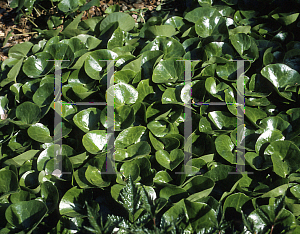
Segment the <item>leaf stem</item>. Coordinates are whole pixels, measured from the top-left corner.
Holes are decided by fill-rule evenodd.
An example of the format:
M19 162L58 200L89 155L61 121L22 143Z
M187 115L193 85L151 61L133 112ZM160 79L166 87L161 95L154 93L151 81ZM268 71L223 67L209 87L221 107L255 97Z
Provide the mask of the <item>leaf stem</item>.
M37 12L38 16L41 16L40 12L34 7L35 11Z
M21 8L21 13L22 11L23 15L25 15L26 19L27 19L36 27L38 27L29 17L28 18L22 9Z
M39 32L27 32L29 33L17 34L11 35L14 36L20 36L30 34L34 34Z
M274 226L273 224L271 228L270 234L272 234Z
M44 7L39 4L38 3L39 7L40 7L47 12L48 10L44 8ZM55 7L54 5L53 7ZM52 1L51 0L51 2L52 2Z

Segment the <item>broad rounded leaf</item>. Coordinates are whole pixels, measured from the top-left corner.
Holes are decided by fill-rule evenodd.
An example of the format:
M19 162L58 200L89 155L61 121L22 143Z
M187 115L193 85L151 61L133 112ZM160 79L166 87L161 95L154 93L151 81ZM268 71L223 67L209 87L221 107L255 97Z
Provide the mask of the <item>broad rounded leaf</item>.
M200 175L196 175L198 176L195 176L186 181L181 187L187 191L190 195L187 199L190 201L195 201L203 197L204 197L208 196L211 192L215 184L213 180L207 177Z
M257 121L260 119L264 119L266 116L267 118L267 116L266 112L260 109L254 108L248 107L250 106L245 106L245 114L254 125L258 127L257 125Z
M51 212L56 209L57 204L58 206L59 199L59 195L58 190L51 182L47 181L46 181L41 184L41 196L43 200L46 204L48 208L49 212Z
M122 131L117 137L115 141L115 147L118 148L124 148L129 146L138 142L140 142L141 138L144 134L146 130L146 127L142 126L137 126L133 127L130 127Z
M71 48L68 44L58 43L56 44L54 44L50 45L47 51L49 53L52 55L54 60L67 60L61 62L61 68L65 68L69 67L72 63L74 59L74 53Z
M49 60L53 60L53 58L51 54L46 52L42 52L38 53L29 57L29 58L25 60L23 67L23 72L30 78L34 78L43 76L47 74L52 70L54 63L53 61L46 61Z
M289 25L296 21L299 15L299 13L293 13L295 14L289 13L279 13L281 14L276 14L272 15L273 18L279 22L284 25Z
M260 152L261 150L264 151L268 144L269 143L276 141L283 141L285 138L280 130L266 130L265 132L261 134L259 138L257 140L255 146L255 150L257 154L258 154L262 153Z
M99 81L104 73L104 71L107 67L107 61L101 61L104 60L113 60L117 58L118 56L117 54L110 50L103 49L101 50L97 50L92 52L88 54L85 60L84 66L86 74L91 78Z
M77 38L82 41L83 44L90 50L95 49L101 42L101 40L97 39L97 38L90 35L82 34L79 35L73 38Z
M114 79L115 83L130 83L133 78L134 80L134 78L136 74L134 71L130 70L123 70L116 72L114 75Z
M30 146L31 142L31 141L26 133L26 131L19 131L12 137L11 138L8 144L8 147L12 150L18 153L22 153L23 152Z
M135 157L143 155L149 155L151 151L151 148L149 144L145 141L142 141L127 147L127 157Z
M136 89L138 91L139 97L138 95L138 100L136 101L143 101L145 98L146 97L150 94L154 93L153 85L152 87L150 84L150 79L146 79L139 82L139 83Z
M140 53L142 53L146 51L150 51L159 50L163 52L164 53L164 57L165 59L173 57L179 57L183 56L184 52L185 52L183 46L176 40L172 38L163 36L156 37L153 41L148 44L142 49ZM181 63L183 62L179 62L177 63Z
M287 65L298 72L299 74L300 70L300 64L299 66L300 60L300 49L292 49L287 52L284 57L283 63Z
M181 62L175 60L177 59L171 58L170 59L164 60L158 63L153 72L153 74L152 79L154 83L167 83L171 82L175 83L178 80L183 80L184 76L184 64Z
M78 112L75 116L74 114L73 120L77 127L78 127L83 131L86 133L92 130L95 130L99 128L100 116L101 112L99 109L95 108L89 108Z
M223 57L224 55L230 55L227 57L232 58L234 56L234 52L232 48L229 44L222 42L212 42L208 44L207 44L204 48L207 60L214 56ZM228 56L224 56L226 57Z
M26 57L27 53L29 52L33 45L31 42L27 41L19 44L17 44L10 48L9 53L8 51L8 56L11 58L15 58L20 60L21 59L24 57Z
M126 178L130 177L128 176L130 175L133 181L137 180L139 177L140 173L140 169L138 165L131 162L127 162L123 163L120 169L120 171L125 177Z
M154 182L157 183L162 183L166 184L172 181L172 179L170 175L169 176L168 172L164 171L159 171L159 173L158 171L153 179Z
M105 181L102 175L101 176L101 171L96 167L89 165L86 171L85 172L85 176L87 181L93 185L101 188L104 187L106 187L110 185L110 183L109 181Z
M9 165L13 165L17 167L18 167L22 166L25 162L32 159L39 151L40 150L29 150L17 156L10 159L7 159L4 163L4 164Z
M224 35L226 36L228 34L228 30L226 24L226 22L222 15L216 10L211 14L207 14L209 15L201 16L195 23L195 28L196 32L200 37L205 38L211 36L216 36L218 37Z
M39 87L39 85L40 79L35 79L31 81L28 81L24 84L22 86L22 90L25 96L29 98L33 98L32 97L34 93Z
M62 198L59 204L59 210L61 215L65 215L71 217L85 217L85 212L84 205L85 195L87 195L83 189L79 189L75 187L73 187L67 191Z
M237 169L232 166L220 164L215 164L212 162L208 164L210 166L210 170L204 174L206 175L205 176L210 178L214 181L216 182L217 181L224 180L228 177L229 173L230 172L234 171ZM192 161L193 163L193 158ZM198 170L199 172L199 169Z
M213 112L209 112L208 116L211 121L215 124L217 128L221 130L234 129L236 126L236 117L233 117L230 113L222 111L211 111Z
M296 86L300 85L300 74L295 70L284 64L270 64L262 69L261 74L269 80L274 86L278 91L284 91L284 88L288 85L292 86Z
M217 75L223 79L229 81L236 82L237 78L237 62L230 62L223 65L221 65L217 66L216 71ZM244 61L244 70L247 71L250 67L251 66L250 62L246 61L245 63ZM241 76L240 80L242 78Z
M162 189L161 189L159 194L160 198L170 199L173 203L179 202L180 200L188 197L188 194L184 189L176 187L169 187L167 186Z
M259 127L263 129L259 130L257 130L256 133L262 133L267 130L277 130L275 129L282 131L284 135L285 135L292 131L292 127L289 122L288 122L277 116L273 116L265 118L264 119L260 121L260 123Z
M186 14L184 18L189 21L195 23L198 21L200 17L204 17L204 16L208 17L212 17L213 15L216 11L214 8L208 7L198 7L190 11Z
M229 136L225 135L219 135L215 141L216 149L219 154L226 160L231 163L234 164L236 163L236 155L232 153L233 150L235 145L234 145Z
M71 0L62 0L58 5L59 10L63 11L64 12L74 11L78 6L79 4L79 0L69 1Z
M70 156L75 154L75 152L70 146L66 145L62 145L61 150L60 147L58 144L53 144L41 152L37 160L37 167L38 171L41 171L45 169L45 167L49 160L50 160L60 154L60 155L69 157Z
M165 36L169 37L173 36L176 32L176 29L171 25L155 25L151 26L146 26L144 31L142 28L140 35L138 35L142 38L154 38L158 36Z
M300 185L298 184L290 188L291 193L297 198L299 199L300 197Z
M212 77L210 77L206 79L205 83L205 87L208 92L215 97L221 100L222 101L224 101L225 91L225 90L229 88L230 87L226 84L222 82L217 85L214 78Z
M111 50L117 47L122 47L124 43L124 35L121 29L118 27L114 32L111 37L108 41L107 43L107 47L110 51Z
M9 170L4 170L0 171L0 198L5 195L17 192L19 188L18 181L17 177L15 173Z
M123 130L129 127L134 123L135 119L134 110L131 106L125 105L120 105L122 106L115 108L114 118L115 116L114 122L113 122L115 130L118 131ZM107 115L107 107L105 107L100 116L100 120L102 124L105 128L108 128Z
M150 129L150 130L154 136L158 137L162 137L168 134L170 130L167 122L166 122L162 120L154 120L156 121L152 121L147 124L147 128Z
M56 157L52 158L48 161L46 163L45 168L44 170L47 175L49 175L51 174L55 176L60 180L65 181L71 181L72 177L72 173L73 169L72 164L70 160L66 155L62 155L61 163L62 167L58 169L59 171L57 172L57 165L54 164L58 163L56 161L57 154ZM60 173L62 172L64 172L64 173ZM61 172L60 171L61 169Z
M178 149L175 149L171 151L170 154L166 151L164 150L160 150L155 153L156 161L164 167L172 171L175 168L184 160L184 154L182 150Z
M22 230L26 230L30 231L28 229L38 225L42 220L47 213L47 208L45 204L43 202L35 200L30 200L32 201L22 201L15 204L10 205L6 211L5 216L8 222L15 227L16 227Z
M101 152L107 143L107 134L105 130L94 130L87 133L83 136L82 141L83 145L87 151L93 154L97 154Z
M227 197L224 203L223 209L224 211L229 207L233 207L236 211L241 212L241 209L244 204L251 199L249 197L242 193L235 193L237 194L233 194Z
M16 109L16 117L26 124L33 124L39 121L40 117L41 110L40 109L37 105L31 102L23 102L23 103L19 105Z
M167 25L172 25L174 28L179 29L181 29L179 28L185 24L185 21L184 23L183 18L178 16L173 16L166 20L167 21L163 24Z
M266 155L270 155L273 163L274 171L277 174L284 178L289 174L298 170L299 170L300 166L300 157L299 159L300 151L299 149L293 142L289 141L274 141L276 142L271 142L271 144L265 149L264 154Z
M247 162L248 162L251 167L258 171L266 170L272 166L272 163L264 160L264 157L263 157L259 155L254 152L248 152L245 154L245 158Z
M190 94L189 96L187 95L183 98L185 99L181 99L182 94L179 89L171 88L167 88L164 92L161 99L162 100L162 104L182 104L181 101L182 100L186 100L184 101L190 100ZM181 92L187 91L186 90L181 89ZM186 93L189 91L185 92ZM180 97L179 95L180 92Z
M110 14L101 22L100 27L100 31L102 31L108 26L116 22L118 22L119 26L120 29L124 31L129 31L134 28L135 24L135 22L133 18L128 14L121 12L115 12Z
M80 57L80 56L85 54L87 52L87 48L81 40L77 38L73 37L70 39L65 39L60 42L61 44L65 44L69 46L73 53L73 57L69 55L65 55L65 56L69 56L69 60L76 58ZM66 53L70 53L68 48L66 51ZM67 59L67 58L68 57L64 58Z
M35 124L30 126L27 131L29 136L34 140L40 142L44 143L48 143L52 142L52 137L50 136L50 132L48 128L44 125L41 123L37 123Z
M232 44L237 51L241 56L242 58L247 59L254 59L254 60L258 58L258 48L256 44L253 39L249 36L243 33L238 33L230 36L230 39Z
M170 151L174 149L178 149L180 145L180 140L178 138L170 136L171 135L167 135L158 139L163 143L163 147L166 151Z
M53 83L44 83L44 84L40 86L34 94L32 99L37 105L41 107L42 106L50 104L53 101L54 85Z
M114 100L114 103L116 106L117 107L124 104L135 104L138 98L138 93L135 88L131 85L123 83L119 83L115 85L114 85L107 89L106 95L107 101L110 97L111 99L109 100Z

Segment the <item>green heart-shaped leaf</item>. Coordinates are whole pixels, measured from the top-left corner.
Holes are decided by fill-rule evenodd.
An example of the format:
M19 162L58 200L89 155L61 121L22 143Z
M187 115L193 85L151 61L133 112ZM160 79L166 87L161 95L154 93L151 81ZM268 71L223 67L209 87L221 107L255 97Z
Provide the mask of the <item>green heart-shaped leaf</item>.
M107 94L106 92L107 98L111 98L111 100L114 100L114 103L116 106L117 107L121 105L128 104L126 105L133 104L137 101L138 97L138 93L135 88L131 85L123 83L119 83L115 85L114 85L107 89Z
M155 156L158 163L164 167L172 171L175 168L184 160L184 154L182 150L178 149L175 149L171 151L170 154L166 151L164 150L160 150L156 152Z
M40 223L47 213L48 210L46 206L43 202L36 200L32 200L30 201L22 201L15 204L10 205L7 209L5 213L5 216L8 222L15 227L16 227L22 230L26 230L29 231L30 229L35 227Z
M83 145L87 151L93 154L97 154L101 152L107 143L107 135L106 131L102 130L94 130L87 133L83 136L82 141Z
M117 54L110 50L103 49L101 50L97 50L92 52L88 54L85 60L84 66L86 74L91 78L99 81L104 73L104 69L108 68L107 67L107 61L101 61L104 60L113 60L117 58L118 56Z
M46 52L41 52L34 55L33 55L26 59L23 65L23 71L28 77L33 78L40 77L45 75L49 73L53 68L54 62L52 61L46 61L49 60L53 60L53 58L51 54Z
M233 164L237 163L236 162L236 155L232 153L233 149L234 149L234 145L229 136L225 135L219 135L215 141L216 149L219 154L225 159L229 162Z
M122 131L117 137L115 141L115 147L118 148L124 148L137 143L141 141L141 138L144 134L146 130L146 127L140 126L136 126L134 127L130 127Z
M6 195L18 192L19 188L18 181L17 177L15 173L9 170L3 170L1 171L0 172L0 197L2 197Z
M52 137L50 136L50 132L48 128L42 124L41 123L37 123L35 124L30 126L27 131L29 136L34 140L40 142L44 143L48 143L52 142Z
M23 103L19 105L16 109L16 117L26 124L33 124L38 122L40 118L41 111L39 107L35 104L31 102L23 102Z
M261 74L269 80L279 92L284 91L284 88L288 85L292 86L296 86L300 85L300 74L295 70L284 64L270 64L262 69Z
M110 14L101 22L100 27L100 31L102 31L108 26L118 21L119 27L122 31L130 31L135 26L135 22L133 18L129 15L125 13L121 12L115 12Z
M65 215L71 217L84 217L86 216L86 212L84 208L85 204L84 202L86 195L88 195L86 191L82 189L79 189L75 187L73 187L67 191L62 198L59 204L59 211L61 215Z
M78 127L83 131L86 133L92 130L95 130L99 128L100 116L101 112L99 109L95 108L89 108L78 112L75 116L74 114L73 120L77 127Z
M289 174L298 170L299 168L300 162L299 155L300 151L299 149L293 142L289 141L274 141L266 148L264 154L267 155L271 155L272 163L273 161L274 172L280 176L284 178Z

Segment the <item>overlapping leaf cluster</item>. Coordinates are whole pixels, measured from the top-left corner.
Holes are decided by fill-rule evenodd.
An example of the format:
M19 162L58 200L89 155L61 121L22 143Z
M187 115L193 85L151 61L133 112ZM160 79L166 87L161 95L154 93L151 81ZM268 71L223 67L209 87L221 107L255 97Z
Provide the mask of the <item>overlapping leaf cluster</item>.
M91 233L298 233L300 209L300 116L299 95L300 73L299 1L278 1L197 0L187 7L183 14L171 15L163 10L155 12L144 24L136 24L130 15L120 12L112 12L105 17L94 17L81 22L82 13L71 22L66 21L61 32L55 30L41 31L39 41L17 44L9 50L9 57L1 64L0 87L1 134L0 183L0 233ZM189 89L185 83L185 64L181 60L197 60L192 62L192 102L237 102L237 62L231 61L245 59L245 130L237 127L237 111L235 105L216 106L192 105L191 164L184 166L184 131L185 111ZM106 102L109 96L114 97L115 111L115 162L117 174L102 174L106 171L107 135L107 106L90 106L70 105L66 102ZM54 62L48 60L66 60L61 63L62 71L62 123L54 130ZM244 140L246 152L245 158L247 174L228 174L236 170L236 148ZM59 149L58 142L54 142L54 132L62 131L62 163L64 175L53 175L55 156ZM102 60L115 60L114 83L108 80L107 62ZM237 140L237 131L246 137ZM107 89L107 82L113 85Z

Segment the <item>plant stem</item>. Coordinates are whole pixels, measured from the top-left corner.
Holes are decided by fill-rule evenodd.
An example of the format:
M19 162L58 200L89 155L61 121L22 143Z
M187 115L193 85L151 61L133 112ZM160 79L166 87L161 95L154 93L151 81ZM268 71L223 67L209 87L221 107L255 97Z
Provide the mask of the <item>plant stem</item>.
M270 232L270 234L272 234L274 226L273 224Z
M145 20L143 16L143 11L140 11L140 15L143 20L143 24L145 24Z
M27 19L36 27L38 27L29 17L28 18L22 9L21 8L21 13L22 11L23 15L25 15L26 19Z
M38 16L41 16L40 12L34 7L35 11L37 12Z
M44 8L44 7L39 4L38 3L39 7L40 7L47 12L48 10ZM53 7L55 7L54 5ZM52 2L52 1L51 0L51 2ZM52 4L53 6L53 3Z
M17 34L11 35L14 36L20 36L30 34L34 34L39 32L27 32L29 33Z

